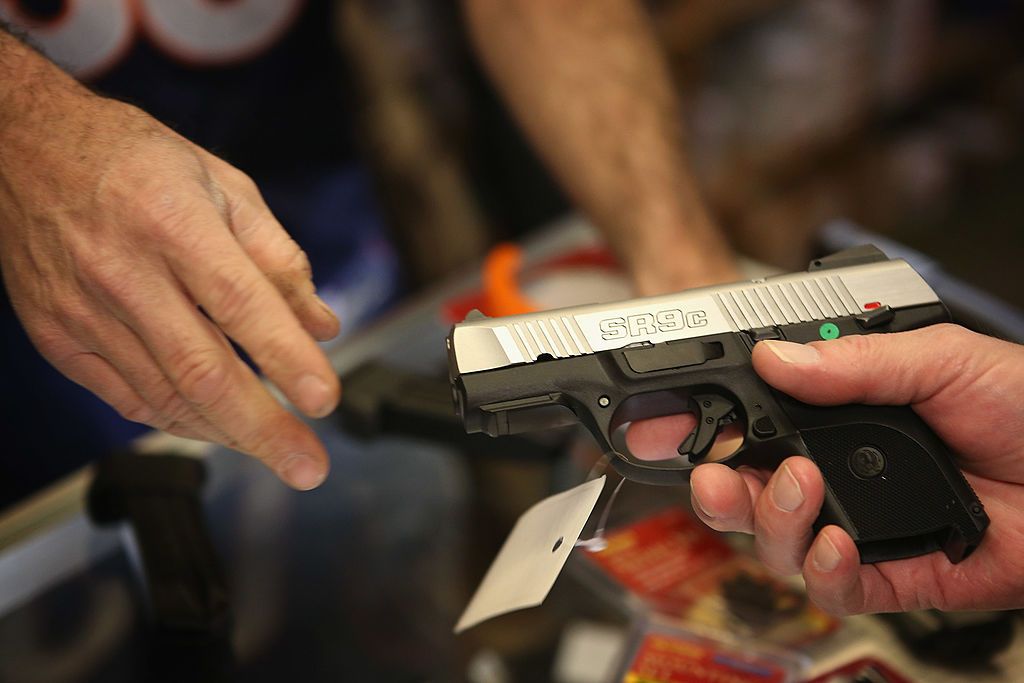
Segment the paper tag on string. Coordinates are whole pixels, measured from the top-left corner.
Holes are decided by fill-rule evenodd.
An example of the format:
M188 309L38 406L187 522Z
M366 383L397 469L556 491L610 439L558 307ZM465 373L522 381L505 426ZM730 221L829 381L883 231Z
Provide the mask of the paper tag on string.
M459 633L495 616L541 604L553 586L600 497L606 478L602 476L574 488L550 497L534 505L519 518L453 631Z

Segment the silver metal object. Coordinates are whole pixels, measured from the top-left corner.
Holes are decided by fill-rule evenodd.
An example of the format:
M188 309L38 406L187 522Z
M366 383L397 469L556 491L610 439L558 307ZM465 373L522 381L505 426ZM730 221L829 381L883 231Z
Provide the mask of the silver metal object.
M902 259L764 278L618 303L589 305L493 319L479 318L456 324L453 334L459 373L469 373L540 360L584 355L640 343L656 343L770 326L832 319L861 313L867 304L878 302L897 308L937 303L940 299L920 275Z

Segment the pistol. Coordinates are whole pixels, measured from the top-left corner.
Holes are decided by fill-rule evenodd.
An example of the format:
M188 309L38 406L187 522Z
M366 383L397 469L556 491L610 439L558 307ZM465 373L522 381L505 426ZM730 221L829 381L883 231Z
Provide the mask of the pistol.
M948 311L922 277L903 259L889 259L874 246L864 245L813 261L807 272L689 290L674 294L495 318L474 312L452 328L447 340L451 386L456 410L468 432L502 436L582 422L624 478L647 484L681 484L707 456L723 426L736 422L744 436L742 446L719 463L771 469L793 454L810 458L819 468L825 481L825 498L815 529L834 523L850 533L865 564L943 551L953 564L965 559L981 541L989 521L982 505L956 465L947 447L909 406L844 405L824 407L805 404L768 386L754 371L750 356L755 343L766 339L804 343L843 336L905 331L951 320ZM695 414L696 426L669 460L641 461L626 446L625 431L631 421L686 412Z

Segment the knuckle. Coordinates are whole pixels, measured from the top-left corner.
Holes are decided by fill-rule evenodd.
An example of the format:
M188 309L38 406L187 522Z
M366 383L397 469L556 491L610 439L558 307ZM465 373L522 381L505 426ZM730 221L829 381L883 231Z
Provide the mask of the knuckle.
M273 458L266 446L273 440L274 431L267 422L255 422L251 425L242 430L236 435L232 435L233 447L263 461Z
M119 259L106 257L99 255L92 255L78 259L77 266L82 286L106 299L122 302L127 299L132 290L131 283L131 271Z
M171 386L165 383L159 390L160 395L153 399L157 411L168 423L175 424L190 422L195 420L196 416L195 412L183 397Z
M114 406L118 413L126 420L133 422L149 425L155 427L160 428L162 423L157 412L151 407L139 401L134 401L118 406Z
M209 286L207 292L209 307L207 311L219 325L228 328L233 328L242 323L247 315L253 314L259 292L258 284L247 277L245 277L236 266L222 266L212 270L209 274Z
M218 402L227 392L230 385L227 371L219 353L207 350L189 350L179 354L177 358L172 358L171 362L177 375L176 385L181 396L188 403L202 407L208 407Z
M247 248L268 277L279 286L283 285L294 288L301 283L312 281L312 268L308 256L276 223L271 217L265 217L256 231L264 236L273 235L270 239L251 240Z
M259 196L260 194L257 184L249 175L233 166L226 164L223 173L223 184L227 185L244 194Z
M820 608L827 613L835 617L842 618L857 614L858 612L848 605L840 601L838 603L833 597L820 594L812 596L812 601Z
M816 576L805 569L803 573L808 596L813 603L830 615L841 618L857 614L861 611L856 608L854 596L821 582Z
M146 198L136 210L135 221L160 250L171 253L185 254L192 258L197 253L202 253L203 248L208 241L211 216L209 206L211 202L217 207L216 196L198 181L190 181L185 186L161 184L147 191Z
M212 180L213 179L208 177L204 179L203 186L206 192L207 197L213 204L220 216L226 221L230 221L231 211L231 203L228 197L220 185Z
M792 552L787 552L787 548L777 548L767 544L763 540L756 544L757 552L759 557L766 567L779 574L784 576L788 576L800 573L801 569L801 564L795 560Z
M200 416L196 427L203 435L202 439L220 444L232 450L238 450L238 441L224 429L217 421L209 419L205 419Z
M290 359L294 357L294 350L296 346L293 338L279 330L265 336L260 342L258 347L253 348L253 355L262 370L269 375L273 375L277 370L288 367L290 363Z
M878 338L882 335L855 335L844 336L840 338L843 348L844 355L855 357L869 357L878 353Z
M245 173L227 163L217 159L210 169L211 179L217 192L221 194L223 201L223 206L228 209L228 213L234 218L246 215L251 211L260 207L263 203L262 196L256 183Z
M951 323L940 323L924 329L931 331L930 333L945 342L960 343L965 341L974 334L962 326Z
M62 341L63 330L67 330L71 336L84 337L91 337L97 323L95 314L91 311L91 307L81 300L69 298L54 303L52 313L55 325L47 327L47 337L54 342Z
M296 275L304 279L312 279L312 270L310 261L306 252L301 249L294 241L289 238L289 247L287 251L288 255L284 265L284 270L289 273Z
M134 188L133 196L137 199L131 206L140 213L142 218L149 218L162 222L174 219L183 214L188 203L182 191L181 183L173 181L165 175L157 173L150 173L139 178Z
M196 417L195 412L182 397L175 395L166 403L164 408L161 412L170 423L184 423L193 421Z
M271 460L278 456L278 449L274 445L280 441L284 425L275 413L271 413L235 422L229 432L222 432L219 442L231 449L244 453L264 462Z
M72 341L69 333L64 326L55 321L59 320L66 325L66 320L56 316L53 321L42 321L26 319L23 324L32 342L39 352L53 362L58 364L78 352L78 348Z
M202 242L202 231L193 229L196 213L193 199L165 187L151 194L143 208L142 223L147 226L158 245L165 248L198 249Z
M904 612L940 608L939 602L934 595L934 587L931 582L926 579L912 582L908 585L898 584L891 581L886 577L886 585L888 590L894 597L895 602L899 610Z
M941 354L943 362L956 366L958 370L968 365L978 351L979 339L977 334L961 326L950 323L943 323L926 328L920 331L932 335L928 345L936 353Z

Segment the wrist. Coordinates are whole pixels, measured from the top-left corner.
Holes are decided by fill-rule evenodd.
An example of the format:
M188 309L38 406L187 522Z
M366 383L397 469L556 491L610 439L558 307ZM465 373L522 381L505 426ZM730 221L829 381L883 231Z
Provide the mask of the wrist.
M32 130L41 130L45 136L44 129L53 122L55 116L63 120L70 111L76 110L88 99L99 99L44 56L9 33L0 29L0 142L0 149L22 138L22 134Z

